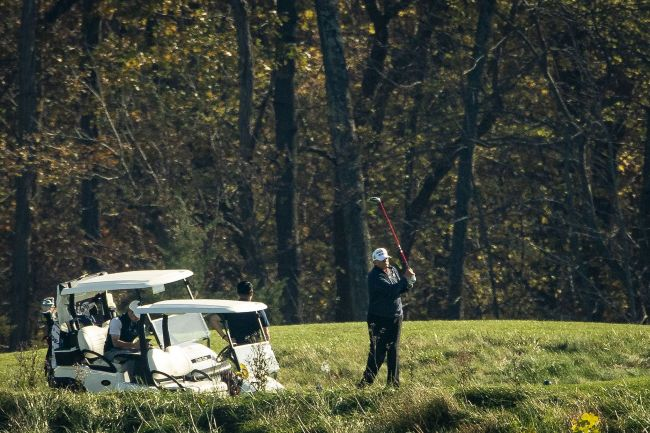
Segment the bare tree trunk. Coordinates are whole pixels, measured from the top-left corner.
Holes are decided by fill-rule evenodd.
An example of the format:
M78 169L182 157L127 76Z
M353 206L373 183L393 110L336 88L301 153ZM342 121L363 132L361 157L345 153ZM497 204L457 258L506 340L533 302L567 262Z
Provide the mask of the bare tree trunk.
M587 289L587 282L582 264L580 243L576 231L578 217L576 207L575 176L573 175L575 158L572 141L568 139L559 143L562 147L563 164L562 175L566 190L564 203L565 213L567 219L565 224L567 232L566 240L568 243L568 256L565 268L568 276L568 287L571 298L571 303L576 312L582 312L583 306L582 298Z
M495 7L495 0L481 0L478 5L479 9L479 14L472 59L474 63L468 75L467 86L464 97L464 118L462 144L459 154L458 171L458 178L456 188L456 205L454 215L452 246L450 254L448 302L448 319L462 319L463 274L464 268L466 235L469 216L469 203L472 196L473 170L473 157L475 142L477 135L479 100L482 73L485 67L487 52L487 44L490 37L490 29Z
M420 189L416 192L414 186L407 186L405 218L401 236L402 244L405 254L409 254L415 241L416 234L422 223L422 218L430 211L432 204L431 198L440 183L453 168L458 154L460 140L457 140L438 150L436 158L431 160L429 170L424 179L420 183ZM413 41L413 53L409 58L426 58L428 50L426 46L441 15L447 10L448 6L445 2L423 2L419 6L419 17L418 31ZM480 137L491 129L497 119L497 115L502 111L501 92L499 80L499 63L502 44L495 51L494 59L490 62L490 69L492 76L492 82L491 107L483 117L477 127L477 137ZM416 81L423 81L426 63L418 62L418 68L415 72ZM513 2L510 13L511 20L517 14L518 2ZM386 80L384 87L387 87L398 80L398 76ZM508 25L504 37L514 30ZM413 136L416 132L414 122L409 122L414 125L410 128ZM415 98L413 110L417 109L418 101ZM376 109L377 115L381 115L382 109ZM409 176L410 181L414 182L414 176ZM411 167L407 167L407 173L411 172ZM407 162L411 157L407 155Z
M383 6L383 12L375 0L363 0L365 7L370 19L373 23L374 33L372 37L370 52L366 62L361 83L361 93L354 107L354 120L357 127L367 123L370 117L370 105L376 90L382 80L382 76L385 68L385 61L388 53L389 27L390 22L398 13L409 5L410 0L386 0L381 2Z
M628 229L628 224L623 215L620 201L618 197L619 186L617 168L617 163L622 135L614 133L614 131L623 131L622 124L608 126L602 114L602 108L596 114L602 128L602 133L606 137L603 151L604 155L605 186L607 198L605 207L611 214L611 218L606 218L607 223L611 219L616 228L616 239L618 239L619 253L617 258L612 257L616 262L619 274L624 283L627 292L628 302L628 313L631 320L637 322L645 320L646 312L642 299L641 291L637 286L638 280L633 279L632 264L632 252L633 246L632 235ZM598 214L598 208L594 203L594 215ZM613 248L609 247L608 252Z
M355 304L354 295L351 290L350 274L345 267L348 262L347 244L346 240L344 227L345 223L342 210L340 206L336 205L332 215L332 222L334 247L335 265L335 272L337 292L337 297L335 311L335 321L341 322L354 320L358 310Z
M587 138L585 132L577 122L570 110L549 68L548 59L551 54L537 16L533 16L542 51L538 55L538 63L547 83L548 88L556 103L558 115L565 126L564 135L568 143L574 143L578 146L574 164L576 172L576 187L584 206L584 210L580 217L589 236L588 240L589 248L597 252L608 266L614 277L618 279L625 288L628 306L627 311L628 318L635 321L640 320L641 316L638 306L638 294L633 285L628 259L623 258L624 264L620 263L614 255L612 250L607 244L605 236L599 228L592 185L587 172L587 167L585 147ZM606 296L598 292L597 287L593 283L589 285L597 290L586 294L594 305L597 314L601 300ZM575 247L585 249L582 244ZM580 262L577 266L583 266ZM611 153L611 147L608 152Z
M492 298L492 314L495 319L500 319L500 309L498 299L498 289L496 279L496 275L494 271L494 260L492 252L492 246L490 242L489 233L482 202L480 190L473 184L475 201L478 215L479 231L480 243L486 257L488 274Z
M337 280L337 290L340 299L349 298L352 304L348 306L337 303L337 320L363 320L367 307L366 275L368 270L368 238L365 214L364 190L360 164L359 149L350 112L349 83L335 0L316 0L315 3L325 69L328 106L328 118L335 159L335 191L336 211L341 212L342 226L336 225L335 242L340 244L335 247L335 251L345 250L345 258L336 257L336 265L346 276L346 286L339 286L343 281Z
M647 321L647 312L650 311L650 107L646 107L645 111L646 121L646 132L644 147L644 157L642 173L642 187L639 201L640 249L639 254L640 260L641 276L640 280L642 289L641 297L644 314L644 320Z
M584 213L586 227L593 240L597 251L609 266L614 276L622 283L626 290L628 305L628 315L631 320L635 321L639 320L639 311L637 305L637 297L633 286L629 269L620 263L613 254L611 249L607 245L602 233L598 227L596 213L593 198L592 188L587 175L584 145L584 139L580 136L579 154L577 167L578 171L579 185L581 189L581 194L585 198L587 208ZM599 293L598 298L603 297ZM599 298L596 302L600 302Z
M423 89L423 83L427 74L430 73L430 62L425 60L430 56L430 43L439 14L444 6L442 2L422 2L417 5L418 21L415 37L411 41L410 48L400 57L406 57L395 63L410 65L413 73L404 75L411 76L414 83L418 83L413 93L413 104L407 119L406 132L411 137L416 137L419 132L419 118L422 112L425 101L425 95ZM427 174L423 182L418 182L415 173L416 147L412 139L406 154L406 170L407 180L404 186L404 196L405 216L401 231L400 241L405 255L409 256L415 240L415 236L420 224L420 220L424 212L430 209L431 203L430 198L440 181L453 168L453 157L445 158L446 164L444 170L438 170L437 161L432 164L432 171ZM401 72L400 70L383 85L384 88L392 87ZM384 115L383 110L378 110L376 117ZM423 186L418 192L416 186L419 183ZM413 58L422 59L417 62L411 62ZM376 125L380 123L376 119L372 122Z
M300 306L300 295L298 286L300 275L299 254L299 240L298 233L296 188L297 162L295 95L294 77L295 73L296 26L298 17L295 2L291 0L278 0L277 6L278 14L281 21L276 57L274 108L275 114L276 146L279 152L280 177L276 194L276 219L277 241L278 279L283 282L282 314L285 320L290 323L298 323L302 321L302 314Z
M240 250L244 251L245 267L246 273L255 275L259 286L263 286L267 284L268 279L263 258L260 252L258 230L255 212L255 201L251 181L254 177L253 159L255 142L252 132L253 92L253 66L248 5L246 0L230 0L233 11L237 33L239 76L240 87L239 92L239 147L243 173L241 173L238 191L238 211L239 222L231 221L240 227L239 246Z
M370 53L366 63L361 84L361 95L357 100L354 109L354 117L356 125L359 127L367 122L370 113L369 102L374 94L384 69L384 64L388 50L388 26L390 17L380 11L375 0L364 0L365 8L373 24L374 32L372 39Z
M248 4L246 0L230 0L233 10L237 35L239 82L239 114L238 123L239 135L240 155L245 163L250 163L253 158L254 145L251 127L252 123L253 101L253 65Z
M405 219L403 227L402 234L400 238L404 252L408 257L416 239L416 234L422 224L422 218L431 208L431 197L440 183L453 168L454 162L457 156L457 146L455 143L452 147L443 150L440 154L440 158L431 162L429 171L422 182L420 188L415 196L406 206Z
M96 10L97 0L82 0L82 21L83 53L80 66L81 72L86 88L82 95L80 125L82 136L81 140L82 144L90 148L94 146L98 135L96 117L92 108L93 97L99 94L99 85L96 71L92 64L93 52L99 42L101 20ZM81 226L84 234L92 246L100 240L99 214L99 203L97 198L98 178L94 173L90 173L87 178L82 180L80 201L81 211ZM84 270L93 273L101 270L98 260L92 252L94 248L90 247L85 252L83 259Z
M30 305L32 305L33 279L32 270L30 265L31 255L32 217L30 207L36 175L32 168L28 167L22 170L15 180L15 208L11 279L12 306L11 317L13 328L10 339L10 350L16 350L30 341ZM19 145L27 150L28 158L33 160L33 133L37 131L37 120L36 36L38 0L23 0L18 52L19 60L18 69L19 73L17 138Z

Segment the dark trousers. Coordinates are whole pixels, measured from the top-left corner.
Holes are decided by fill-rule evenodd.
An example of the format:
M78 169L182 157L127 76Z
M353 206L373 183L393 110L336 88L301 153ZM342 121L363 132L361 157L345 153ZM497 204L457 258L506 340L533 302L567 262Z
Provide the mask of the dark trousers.
M368 315L368 326L370 345L367 363L363 376L362 383L370 384L374 382L376 375L386 358L387 363L387 384L393 386L399 386L399 345L402 322L402 316L389 318L380 316Z

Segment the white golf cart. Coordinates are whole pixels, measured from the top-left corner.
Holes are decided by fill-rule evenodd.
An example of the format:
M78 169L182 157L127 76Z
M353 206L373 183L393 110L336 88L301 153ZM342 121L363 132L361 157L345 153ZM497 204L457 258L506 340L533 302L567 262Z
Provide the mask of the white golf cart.
M193 301L188 279L193 273L188 270L150 270L86 276L58 285L55 307L43 312L49 324L50 345L45 363L45 369L49 384L54 387L67 387L95 392L108 391L121 391L156 388L219 392L225 394L236 394L242 391L254 391L262 388L251 385L254 380L242 373L231 345L219 356L210 347L210 333L199 306L206 303L210 307L206 313L238 313L230 307L221 310L215 306L220 302L229 305L234 301ZM115 295L121 305L134 297L140 299L161 298L170 287L174 297L178 296L180 283L190 300L165 301L177 306L167 311L163 306L141 306L141 318L138 322L140 350L130 354L118 355L112 361L103 356L109 320L116 315ZM192 311L183 311L178 306L178 302L190 302L196 304ZM266 309L265 304L256 303L246 308ZM267 350L275 361L270 345ZM159 346L154 348L153 338Z
M215 356L218 368L215 372L220 373L231 394L242 392L269 391L277 391L284 388L274 377L279 370L279 366L269 341L265 338L258 312L265 310L268 306L259 302L253 302L208 299L170 300L137 307L136 311L143 316L152 317L161 316L152 320L154 334L160 347L149 349L147 353L147 367L154 385L160 388L194 386L196 380L201 380L201 375L196 375L189 364L183 363L184 353L198 353L195 337L205 325L203 315L218 314L223 321L226 344L219 354ZM241 344L236 344L231 335L233 328L228 322L235 322L234 316L240 319L252 321L257 328L256 337ZM229 370L235 374L228 375ZM214 372L208 372L211 377Z

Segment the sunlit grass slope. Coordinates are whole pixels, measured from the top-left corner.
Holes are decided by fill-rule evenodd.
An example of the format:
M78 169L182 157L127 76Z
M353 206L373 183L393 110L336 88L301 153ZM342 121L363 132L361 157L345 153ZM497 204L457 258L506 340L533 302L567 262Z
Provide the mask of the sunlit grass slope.
M151 392L123 395L91 395L49 390L42 386L30 386L28 378L41 374L29 355L0 354L0 431L23 432L93 431L98 432L403 432L650 432L650 328L632 325L510 321L477 321L473 322L405 322L401 344L402 385L399 390L385 389L385 366L376 384L364 390L357 390L354 385L361 375L368 345L365 323L353 323L272 327L272 343L282 368L278 378L288 389L281 394L221 399L208 395Z
M445 322L404 322L401 349L402 382L405 387L423 384L433 387L455 387L474 384L491 385L541 385L546 381L561 385L613 380L644 376L650 373L650 328L642 326L565 322L491 321L449 321ZM299 388L332 385L340 386L349 385L360 378L368 348L368 340L365 324L357 323L306 325L275 328L273 338L275 350L283 365L282 380L292 387Z

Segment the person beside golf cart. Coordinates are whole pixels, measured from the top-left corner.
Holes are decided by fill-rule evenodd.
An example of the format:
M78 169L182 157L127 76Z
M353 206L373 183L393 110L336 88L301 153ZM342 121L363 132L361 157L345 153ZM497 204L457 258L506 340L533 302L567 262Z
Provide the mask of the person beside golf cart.
M246 344L265 340L270 341L269 322L265 312L264 311L246 313L229 315L224 313L223 317L217 314L213 314L208 317L208 324L217 331L221 338L227 339L226 328L223 321L227 321L228 331L234 344ZM253 285L248 281L240 281L237 286L238 300L251 302L254 294ZM262 327L263 336L259 336L260 323Z
M401 298L401 294L407 292L412 287L415 274L411 268L407 268L403 276L400 276L398 271L395 267L390 265L390 256L385 248L377 248L372 254L373 268L369 273L367 279L369 302L367 321L370 342L370 346L365 370L362 378L357 387L362 388L373 383L380 368L387 356L387 386L399 387L399 346L403 314Z
M45 319L46 332L44 339L47 343L48 347L45 362L45 373L49 380L51 375L50 373L56 366L56 360L52 355L53 351L59 348L60 344L60 335L61 331L57 319L57 312L54 297L47 297L42 300L41 307L41 311L44 321Z

